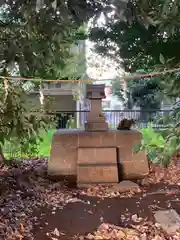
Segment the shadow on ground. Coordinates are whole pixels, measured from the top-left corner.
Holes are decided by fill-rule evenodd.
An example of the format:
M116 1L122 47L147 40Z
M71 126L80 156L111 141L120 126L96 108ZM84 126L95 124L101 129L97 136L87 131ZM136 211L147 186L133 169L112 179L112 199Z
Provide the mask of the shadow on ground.
M134 195L130 194L130 196L122 195L112 198L100 198L87 196L83 191L77 189L66 185L62 182L56 182L47 178L47 160L32 160L28 161L23 161L8 168L0 177L0 239L6 240L11 239L16 239L13 235L21 234L23 240L53 240L47 235L57 228L61 235L57 240L68 240L79 239L78 236L87 234L96 230L102 222L124 227L132 225L132 215L137 214L141 217L154 221L153 216L155 210L163 210L173 208L180 214L180 190L178 185L180 174L180 168L174 167L174 170L170 169L170 180L174 179L171 184L155 184L148 187L148 189L142 189L144 192ZM100 192L99 185L97 190ZM177 184L173 186L172 184Z
M55 211L52 209L47 208L39 209L34 212L34 216L38 218L39 225L33 228L34 236L36 240L42 240L51 239L45 234L53 231L56 227L63 236L59 239L66 240L74 239L80 235L84 235L88 233L96 230L102 222L113 224L124 227L124 226L128 226L133 223L131 219L132 215L137 214L141 217L146 218L153 221L153 211L157 210L173 208L180 214L180 201L178 201L178 197L180 197L180 194L166 194L161 190L166 190L167 186L160 184L152 186L146 194L138 194L131 198L122 198L118 197L109 199L110 198L101 199L93 197L79 196L79 198L85 202L68 203L63 209ZM177 189L177 186L172 186L167 188L172 190Z

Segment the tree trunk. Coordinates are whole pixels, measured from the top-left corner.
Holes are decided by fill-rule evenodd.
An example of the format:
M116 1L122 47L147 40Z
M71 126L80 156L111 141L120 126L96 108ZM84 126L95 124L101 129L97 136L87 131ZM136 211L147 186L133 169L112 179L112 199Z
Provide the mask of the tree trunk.
M5 160L5 159L1 146L0 147L0 169L3 164L4 164Z

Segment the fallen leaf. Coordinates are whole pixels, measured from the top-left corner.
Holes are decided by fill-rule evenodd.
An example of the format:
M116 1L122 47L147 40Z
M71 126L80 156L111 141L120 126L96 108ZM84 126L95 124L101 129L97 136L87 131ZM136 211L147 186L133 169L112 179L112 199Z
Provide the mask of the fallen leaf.
M90 209L88 212L89 214L93 214L93 213Z
M56 227L53 232L54 235L59 237L60 235L60 233L58 229Z
M89 240L93 240L94 239L94 235L93 235L90 233L85 237Z
M98 229L101 231L102 230L108 230L109 229L109 225L105 223L102 223L99 227Z
M134 222L139 223L144 219L142 218L137 216L139 215L135 214L134 215L133 214L131 218Z
M14 231L16 232L12 235L14 236L16 240L22 240L23 238L23 237L18 231Z
M135 236L139 236L139 234L136 230L132 229L127 229L126 232L126 234L130 236L130 235Z
M156 236L151 240L163 240L163 238L157 235L158 236Z
M118 239L124 239L126 236L125 232L120 230L119 230L117 234Z
M101 240L105 238L102 236L95 236L94 239L97 240Z
M25 229L22 223L20 223L20 225L19 230L22 235L25 231Z

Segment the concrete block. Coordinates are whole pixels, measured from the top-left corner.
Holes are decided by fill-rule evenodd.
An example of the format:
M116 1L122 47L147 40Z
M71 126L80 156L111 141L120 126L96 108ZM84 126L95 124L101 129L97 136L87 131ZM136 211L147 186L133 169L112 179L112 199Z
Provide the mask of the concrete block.
M77 182L78 184L89 183L118 183L119 179L118 180L118 175L117 166L91 166L87 167L77 167Z
M117 164L117 155L116 148L78 148L78 164L90 164L88 165L95 164Z

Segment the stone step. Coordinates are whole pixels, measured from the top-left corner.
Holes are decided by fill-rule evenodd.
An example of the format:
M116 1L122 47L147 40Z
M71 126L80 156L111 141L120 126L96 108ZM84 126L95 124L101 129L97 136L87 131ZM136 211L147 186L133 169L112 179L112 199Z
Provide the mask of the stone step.
M93 148L78 148L78 152L77 173L77 183L78 185L93 184L116 183L120 182L119 181L118 171L117 160L117 149L115 148L97 148L91 147Z

